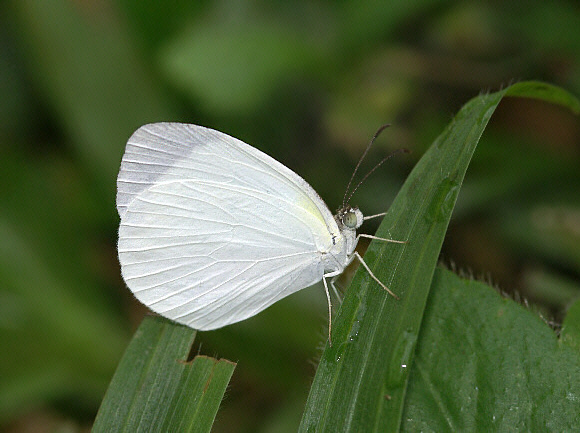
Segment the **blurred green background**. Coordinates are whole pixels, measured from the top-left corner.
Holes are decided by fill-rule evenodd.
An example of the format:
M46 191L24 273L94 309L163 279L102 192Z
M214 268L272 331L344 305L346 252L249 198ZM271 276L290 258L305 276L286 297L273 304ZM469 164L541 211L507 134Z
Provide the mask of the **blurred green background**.
M430 0L400 1L249 1L13 0L0 3L0 390L0 429L10 432L88 431L125 345L147 310L134 301L120 276L115 247L118 218L115 207L116 175L127 138L139 125L156 121L182 121L213 127L260 148L305 177L334 210L340 205L347 181L366 143L381 124L390 123L362 167L363 173L392 150L406 146L414 152L391 159L358 190L352 202L369 215L386 209L414 163L469 98L523 79L544 79L580 96L580 6L575 0L484 2ZM494 283L498 288L532 304L557 325L570 301L580 295L580 121L563 109L535 101L511 99L501 104L474 157L444 247L441 262ZM295 432L327 331L326 300L319 286L292 295L253 319L216 331L199 333L194 351L239 362L215 425L215 432ZM377 224L365 228L372 233Z

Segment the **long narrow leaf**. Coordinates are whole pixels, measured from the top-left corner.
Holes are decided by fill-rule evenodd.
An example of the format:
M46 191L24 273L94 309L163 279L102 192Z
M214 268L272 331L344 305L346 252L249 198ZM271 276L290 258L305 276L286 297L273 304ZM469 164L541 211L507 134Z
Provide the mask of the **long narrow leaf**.
M563 105L580 113L580 102L561 89L540 82L521 82L496 93L477 96L466 104L416 165L385 217L377 236L408 241L403 245L373 242L364 258L377 277L402 299L396 300L389 296L362 269L357 272L335 322L332 347L327 347L322 357L307 403L300 430L304 432L346 432L350 431L381 432L399 431L408 381L408 374L413 357L434 271L456 199L475 148L492 114L504 96L532 97Z
M184 432L209 432L227 385L235 367L234 363L198 355L191 362L187 362L187 357L196 334L194 330L159 317L148 316L144 320L127 349L114 376L98 414L94 426L93 432L175 431Z

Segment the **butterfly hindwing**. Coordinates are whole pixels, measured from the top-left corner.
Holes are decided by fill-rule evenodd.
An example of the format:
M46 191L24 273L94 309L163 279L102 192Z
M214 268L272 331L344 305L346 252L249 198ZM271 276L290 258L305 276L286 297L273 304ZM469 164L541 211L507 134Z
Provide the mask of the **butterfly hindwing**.
M320 254L321 249L329 248L332 241L327 222L329 211L313 190L297 175L273 159L240 141L219 132L192 125L172 124L153 124L140 128L129 141L118 180L118 208L121 218L119 233L119 256L125 281L138 299L155 311L167 317L198 329L214 329L253 316L281 298L319 281L324 271ZM319 212L320 202L325 209Z

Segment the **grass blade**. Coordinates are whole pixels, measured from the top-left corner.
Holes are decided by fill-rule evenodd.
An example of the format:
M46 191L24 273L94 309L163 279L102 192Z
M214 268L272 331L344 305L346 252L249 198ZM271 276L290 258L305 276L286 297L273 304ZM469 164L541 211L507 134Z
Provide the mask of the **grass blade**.
M93 432L173 431L188 432L209 432L227 385L235 367L234 363L198 355L191 362L187 362L187 357L196 334L194 330L156 316L148 316L144 320L127 349L112 380L96 419Z
M474 150L492 114L504 96L532 97L563 105L580 113L580 102L561 89L540 82L521 82L495 93L481 95L468 102L420 160L406 181L377 232L377 236L408 241L405 245L372 242L364 258L377 277L402 298L399 302L388 296L370 278L366 272L359 270L355 276L334 325L333 346L325 349L312 387L300 428L302 432L350 431L381 432L398 431L400 427L408 381L409 368L412 362L432 279L441 247L457 197Z

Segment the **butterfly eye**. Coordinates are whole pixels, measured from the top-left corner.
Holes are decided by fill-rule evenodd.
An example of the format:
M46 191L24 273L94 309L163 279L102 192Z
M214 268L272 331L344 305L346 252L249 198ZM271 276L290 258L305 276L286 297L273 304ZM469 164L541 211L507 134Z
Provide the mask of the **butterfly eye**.
M346 213L345 213L343 217L343 224L347 227L351 229L356 229L358 225L358 219L356 214L354 211L350 211Z

